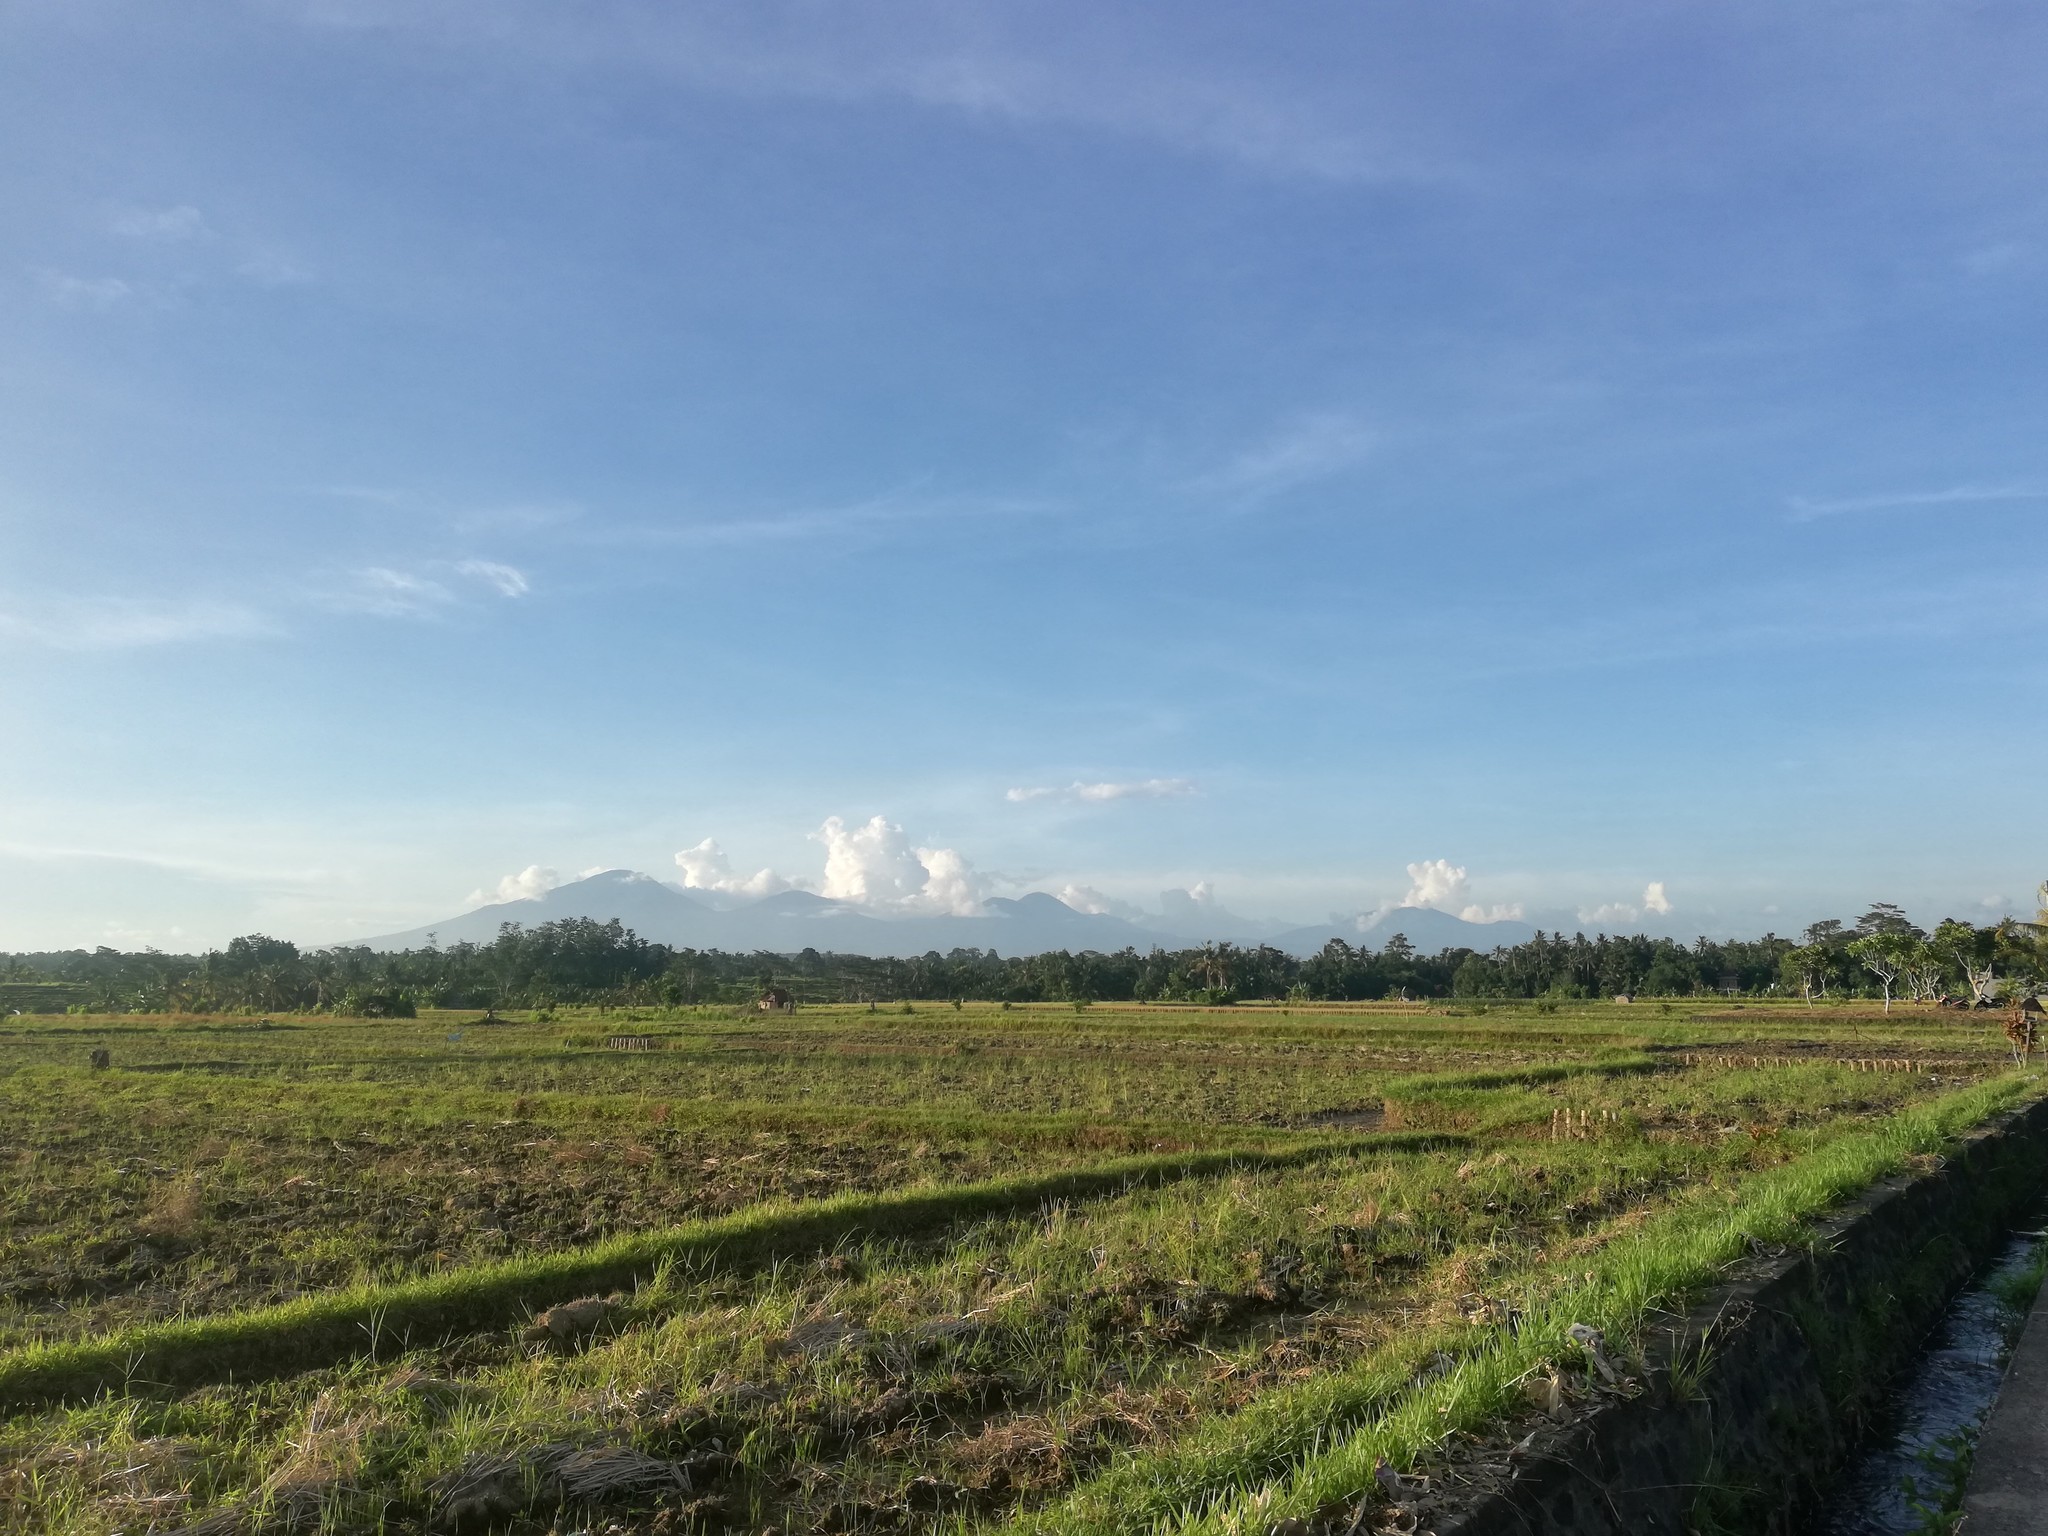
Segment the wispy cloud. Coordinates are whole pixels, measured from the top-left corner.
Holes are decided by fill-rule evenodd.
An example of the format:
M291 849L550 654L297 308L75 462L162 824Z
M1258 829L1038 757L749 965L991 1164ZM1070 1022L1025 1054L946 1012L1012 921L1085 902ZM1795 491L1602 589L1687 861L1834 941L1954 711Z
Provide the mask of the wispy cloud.
M1409 180L1443 173L1435 157L1422 151L1393 80L1376 89L1310 93L1247 69L1186 53L1169 57L1098 8L1079 8L1064 23L989 6L962 7L907 0L850 10L768 0L742 6L669 8L658 15L570 20L541 5L402 4L399 0L297 0L307 25L395 32L459 51L511 53L556 70L621 69L740 96L803 98L852 104L897 101L981 120L1097 131L1281 177L1345 183Z
M1065 786L1014 787L1006 791L1006 799L1015 803L1055 800L1080 803L1102 803L1128 799L1155 799L1188 796L1198 792L1194 782L1181 778L1153 778L1135 781L1076 782Z
M72 861L131 866L224 883L249 884L267 888L302 888L314 886L327 877L329 872L316 864L293 868L227 862L214 858L172 854L130 847L117 849L73 844L48 845L0 839L0 854L27 859L55 862Z
M590 532L590 543L692 548L732 548L891 532L900 527L1053 515L1066 511L1066 503L1037 497L927 494L913 488L837 505L792 512L770 512L755 516L717 518L660 525L619 526Z
M170 285L159 292L175 292L226 276L272 288L304 285L314 280L306 265L265 239L222 235L196 206L182 204L164 207L136 206L118 208L107 218L107 231L131 245L124 257L149 268ZM100 279L100 283L118 282L136 292L136 285L124 279Z
M423 568L405 569L387 566L369 566L353 572L342 589L329 597L332 607L387 617L419 617L450 611L464 603L472 590L482 587L506 599L517 599L532 590L529 578L518 568L498 561L468 559L456 562L435 562Z
M127 280L110 276L87 278L48 268L36 268L31 272L48 301L66 309L107 311L139 297L140 290Z
M50 600L32 605L0 599L0 639L56 650L85 652L112 651L209 641L257 638L278 633L276 624L258 611L235 604L203 601L171 604L109 598Z
M1230 462L1196 479L1190 486L1195 491L1226 494L1256 500L1341 474L1367 460L1379 441L1378 431L1359 414L1341 411L1323 411L1301 417L1236 455Z
M1806 521L1838 515L1899 510L1913 510L1982 503L1997 503L2048 499L2048 488L2040 485L2014 484L2006 485L1962 485L1934 491L1889 493L1832 499L1788 498L1794 521Z
M501 595L508 598L523 596L530 590L530 582L523 572L510 565L489 560L471 559L460 562L456 568L459 573L494 588Z
M1657 664L1729 656L1795 656L1806 664L1817 649L1894 643L1983 645L1988 637L2023 633L2039 605L2039 576L2024 564L1976 564L1956 575L1927 574L1922 568L1877 571L1869 583L1830 589L1789 577L1763 578L1747 586L1659 592L1653 598L1618 600L1580 610L1555 611L1527 601L1514 608L1520 644L1461 644L1462 634L1484 634L1483 616L1451 603L1432 614L1429 662L1437 684L1643 668ZM1286 677L1275 677L1266 686L1287 686Z
M188 205L163 208L129 208L118 211L109 222L110 230L124 238L159 243L183 242L211 238L214 234L198 208Z
M278 288L302 286L314 282L314 273L300 262L276 251L260 250L246 256L234 265L235 275L265 287Z
M477 501L458 500L410 488L351 484L322 484L297 488L304 494L376 508L413 520L433 520L469 536L500 532L524 533L571 522L580 516L583 509L573 504Z
M86 276L52 267L30 268L30 274L49 301L65 309L103 311L140 306L168 308L207 283L229 278L273 288L309 283L313 276L302 264L269 245L220 235L196 206L181 204L162 207L141 206L117 208L107 216L105 230L123 244L110 247L111 263L128 275Z
M901 96L924 106L1027 124L1070 126L1149 141L1182 154L1216 158L1279 176L1338 182L1411 180L1430 172L1415 156L1374 140L1337 112L1245 79L1202 68L1189 61L1162 69L1102 58L1054 57L1022 45L1000 51L959 44L929 52L906 51L890 59L810 61L798 69L773 69L781 90L835 96Z
M2015 268L2028 263L2030 249L2026 244L2016 241L2003 241L1976 248L1965 253L1959 259L1959 264L1968 275L1975 277L1984 277Z
M435 611L453 602L454 594L445 584L414 572L375 565L353 573L351 584L335 597L336 606L389 617L411 616Z

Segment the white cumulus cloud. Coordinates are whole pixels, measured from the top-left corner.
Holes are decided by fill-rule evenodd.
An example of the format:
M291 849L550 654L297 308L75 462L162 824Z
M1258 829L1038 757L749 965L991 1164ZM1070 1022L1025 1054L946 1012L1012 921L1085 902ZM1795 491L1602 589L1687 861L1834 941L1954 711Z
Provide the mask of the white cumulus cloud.
M932 912L972 916L980 911L985 891L983 879L957 850L913 846L903 828L878 814L860 826L850 827L838 816L829 817L812 836L826 847L826 860L821 893L826 897L903 913Z
M686 888L752 896L767 896L793 889L795 884L769 868L761 869L749 877L741 878L735 872L728 857L716 841L708 838L693 847L678 852L673 856L683 875L682 883Z
M1471 888L1468 869L1442 858L1406 865L1410 888L1395 908L1431 908L1456 913L1465 922L1483 923L1519 920L1525 911L1521 903L1480 904L1470 900ZM1361 931L1385 915L1386 908L1357 920Z
M1459 915L1464 921L1476 923L1488 923L1520 920L1524 913L1523 903L1516 902L1483 906L1474 903L1461 909Z
M1660 916L1668 914L1673 908L1664 882L1657 881L1647 884L1639 903L1616 901L1578 909L1579 920L1585 924L1628 926L1639 924L1646 914Z
M1579 908L1578 913L1579 920L1584 923L1598 925L1632 925L1640 921L1642 911L1629 903L1613 902L1590 908Z
M472 892L467 899L471 904L498 903L536 899L563 883L557 870L531 864L520 872L502 877L491 892L481 888Z
M878 814L861 826L849 828L841 817L830 816L812 836L825 845L826 855L822 892L828 898L877 905L899 905L920 897L929 876L903 829Z
M1199 924L1205 929L1244 926L1244 920L1223 907L1214 882L1202 880L1188 887L1160 891L1158 897L1161 910L1161 918L1169 927L1169 931L1193 933L1194 929L1181 926Z
M1088 915L1110 915L1131 920L1142 920L1150 916L1142 907L1108 895L1093 887L1070 883L1063 886L1056 894L1057 899L1075 911Z
M1399 904L1404 907L1434 907L1449 910L1464 903L1471 892L1467 869L1440 858L1436 860L1409 864L1405 867L1412 886Z
M984 894L982 879L957 850L921 848L914 851L928 873L921 903L930 909L954 915L973 915L981 910Z
M1180 778L1152 778L1136 781L1075 782L1066 786L1015 787L1007 791L1006 797L1010 802L1023 803L1050 799L1087 803L1102 803L1134 798L1170 798L1195 794L1197 788L1191 781Z

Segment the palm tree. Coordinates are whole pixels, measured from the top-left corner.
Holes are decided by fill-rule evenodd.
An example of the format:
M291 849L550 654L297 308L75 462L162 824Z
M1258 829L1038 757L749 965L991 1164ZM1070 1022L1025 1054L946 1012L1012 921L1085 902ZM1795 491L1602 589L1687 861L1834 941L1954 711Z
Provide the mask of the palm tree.
M1210 989L1217 992L1228 991L1232 956L1232 945L1210 942L1203 945L1191 967Z
M2035 995L2048 975L2048 882L2043 882L2037 892L2038 907L2034 921L2030 922L2007 916L1994 928L2000 945L2023 956L2021 964L2030 963L2031 974L2017 979L2019 987L2029 996Z

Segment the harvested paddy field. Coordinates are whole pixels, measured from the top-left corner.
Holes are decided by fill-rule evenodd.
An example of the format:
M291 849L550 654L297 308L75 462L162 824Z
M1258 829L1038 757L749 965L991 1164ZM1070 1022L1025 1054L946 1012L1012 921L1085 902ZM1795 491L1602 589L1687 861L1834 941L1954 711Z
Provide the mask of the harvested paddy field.
M1529 1380L1568 1398L1598 1388L1565 1325L1598 1325L1619 1350L1650 1311L1680 1303L1759 1245L1796 1241L1804 1222L2035 1091L1990 1023L1929 1014L1568 1004L1564 1010L1021 1008L818 1009L762 1023L699 1011L517 1022L14 1020L0 1028L0 1406L0 1531L721 1531L1129 1530L1314 1528L1368 1494L1378 1458L1400 1469L1526 1408Z
M1129 1140L1021 1126L1013 1139L918 1122L777 1123L778 1116L611 1104L551 1096L543 1101L329 1088L171 1075L83 1077L36 1068L0 1081L0 1169L0 1346L164 1317L288 1299L309 1291L569 1245L740 1209L758 1202L962 1180L1098 1158Z

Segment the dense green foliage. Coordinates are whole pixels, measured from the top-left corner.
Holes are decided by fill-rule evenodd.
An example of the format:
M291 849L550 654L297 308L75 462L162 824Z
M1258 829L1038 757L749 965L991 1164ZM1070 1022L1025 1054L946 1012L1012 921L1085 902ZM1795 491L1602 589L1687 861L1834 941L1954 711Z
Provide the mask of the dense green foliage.
M494 942L388 953L355 946L303 951L290 942L252 934L201 956L98 950L0 956L0 1011L325 1011L368 1016L410 1016L417 1007L547 1007L561 1001L635 1006L748 1002L772 981L805 1002L948 1000L1031 1002L1296 1000L1343 1001L1438 997L1490 998L1731 995L1886 996L1986 995L2001 980L2030 990L2045 973L2039 925L2006 922L1986 928L1950 919L1927 936L1882 903L1851 927L1833 921L1813 925L1802 944L1770 934L1754 941L1677 941L1638 935L1546 934L1484 954L1461 948L1421 955L1398 933L1378 951L1334 939L1306 960L1267 945L1212 944L1182 951L1056 952L1011 958L969 948L903 959L826 954L731 954L650 944L614 920L568 919L525 928L507 923Z

